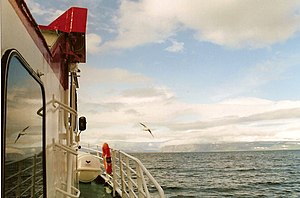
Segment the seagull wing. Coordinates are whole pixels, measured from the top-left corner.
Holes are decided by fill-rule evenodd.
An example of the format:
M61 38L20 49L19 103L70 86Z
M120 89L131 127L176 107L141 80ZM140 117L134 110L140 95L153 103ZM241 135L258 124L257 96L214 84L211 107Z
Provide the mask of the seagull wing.
M31 126L28 126L26 127L21 131L23 132L29 128Z
M16 143L21 136L21 133L19 133L14 143Z
M141 125L146 128L148 127L144 124L142 123L141 123L139 124Z
M148 129L149 132L152 136L153 138L154 136L151 131L152 130Z
M140 126L141 124L144 128L144 131L148 131L152 136L153 137L154 137L150 129L144 124L140 122Z
M29 126L25 127L21 132L20 131L14 143L16 143L21 136L21 135L25 135L27 133L23 133L31 126Z

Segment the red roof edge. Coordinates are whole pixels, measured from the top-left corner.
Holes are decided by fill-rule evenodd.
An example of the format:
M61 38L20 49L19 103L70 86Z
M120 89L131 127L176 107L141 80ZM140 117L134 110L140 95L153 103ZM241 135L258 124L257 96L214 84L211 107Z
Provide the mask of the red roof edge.
M87 12L87 8L72 7L69 9L51 23L47 26L44 26L40 25L39 28L43 30L58 30L67 33L71 33L75 32L80 33L86 33Z

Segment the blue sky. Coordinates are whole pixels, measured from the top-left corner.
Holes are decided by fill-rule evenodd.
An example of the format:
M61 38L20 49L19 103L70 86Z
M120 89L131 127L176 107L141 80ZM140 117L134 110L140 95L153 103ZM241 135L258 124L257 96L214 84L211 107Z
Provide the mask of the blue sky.
M101 144L106 141L118 148L130 147L134 149L135 145L143 145L144 150L158 149L167 145L237 141L249 141L300 140L300 20L300 1L291 1L215 0L206 1L180 0L148 0L134 1L126 0L112 1L108 0L74 1L47 1L27 0L28 5L39 24L48 24L70 6L88 7L87 48L87 63L80 65L81 72L79 98L79 114L87 116L88 130L81 136L84 142ZM154 138L142 129L138 122L143 122L153 130Z

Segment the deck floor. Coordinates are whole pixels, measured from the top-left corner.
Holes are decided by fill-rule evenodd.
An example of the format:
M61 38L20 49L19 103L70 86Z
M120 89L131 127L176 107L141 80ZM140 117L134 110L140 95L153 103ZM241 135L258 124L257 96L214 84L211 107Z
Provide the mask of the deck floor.
M111 195L111 188L110 190L109 186L105 186L104 184L99 184L93 181L94 182L88 183L81 183L79 184L80 192L80 198L110 198L114 197Z

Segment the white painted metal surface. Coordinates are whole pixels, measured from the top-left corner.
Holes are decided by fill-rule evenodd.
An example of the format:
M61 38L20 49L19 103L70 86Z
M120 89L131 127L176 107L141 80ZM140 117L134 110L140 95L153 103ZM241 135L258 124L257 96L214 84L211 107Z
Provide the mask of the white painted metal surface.
M124 152L117 150L111 149L112 157L112 167L113 171L112 175L106 174L101 175L105 180L113 189L113 195L118 194L125 198L144 198L158 197L163 198L165 197L163 189L144 166L140 160ZM101 161L101 165L104 171L103 160L100 149L94 149L86 147L82 147L82 150L91 154L94 154ZM148 191L151 187L151 193Z
M68 102L69 100L68 90L64 90L55 74L41 52L36 45L34 41L8 0L1 0L1 56L9 49L16 49L28 63L34 71L43 73L41 80L45 89L45 93L46 103L50 103L55 95L55 99L66 106L69 106ZM67 160L65 155L66 151L56 146L56 144L64 145L75 152L75 150L67 145L64 137L68 130L67 124L68 126L67 119L64 119L66 112L62 109L55 111L53 107L48 106L46 109L47 113L46 120L46 157L47 155L46 163L47 193L46 197L50 198L53 197L66 197L62 193L56 194L57 189L65 189L63 182L67 182L68 178L66 166ZM72 164L69 165L71 176L74 177L73 173L76 167ZM75 161L75 155L72 155L68 160ZM70 182L74 186L74 178L72 178ZM72 193L77 195L76 192ZM68 188L72 189L74 188L70 187Z

